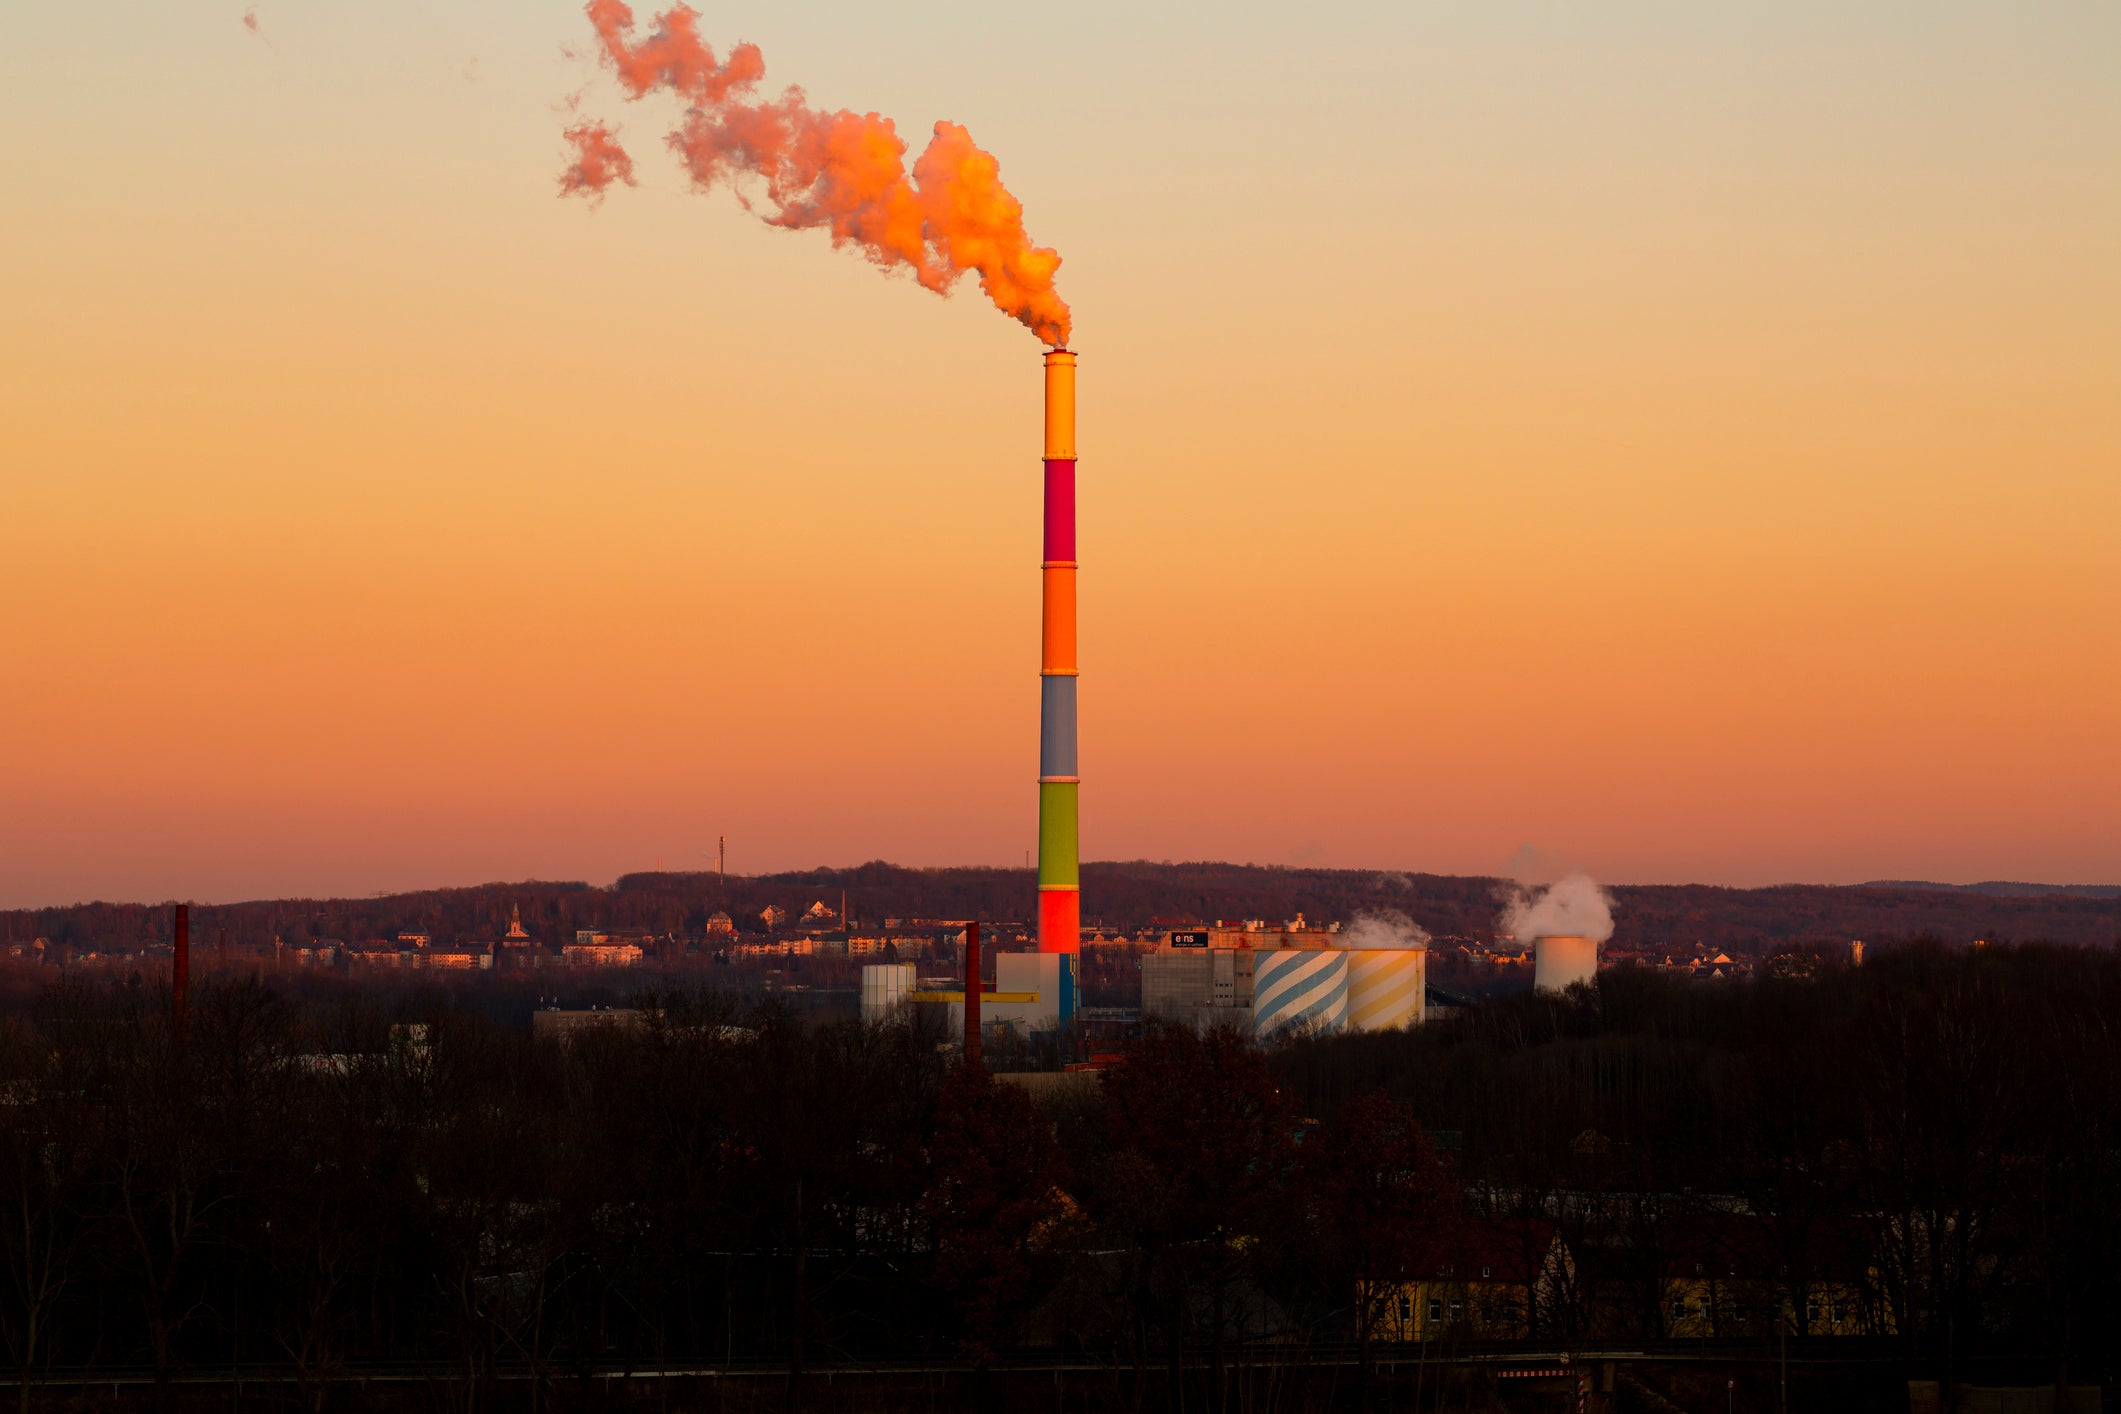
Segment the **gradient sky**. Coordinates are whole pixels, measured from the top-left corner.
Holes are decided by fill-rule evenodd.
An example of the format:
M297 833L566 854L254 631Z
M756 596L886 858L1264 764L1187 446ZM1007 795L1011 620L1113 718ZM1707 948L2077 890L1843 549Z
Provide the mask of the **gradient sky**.
M1493 872L1527 840L1611 880L2121 879L2121 5L1394 0L1384 4L774 4L704 7L703 31L764 46L769 84L892 115L915 142L948 117L997 154L1037 239L1060 248L1081 358L1084 854ZM1035 842L1039 345L969 288L947 301L687 187L658 141L672 109L619 101L573 0L258 0L254 34L237 3L17 0L0 7L0 574L0 906L106 897L219 899L701 866L722 832L741 871L860 861L1022 863ZM643 178L596 208L556 197L567 99L621 124Z

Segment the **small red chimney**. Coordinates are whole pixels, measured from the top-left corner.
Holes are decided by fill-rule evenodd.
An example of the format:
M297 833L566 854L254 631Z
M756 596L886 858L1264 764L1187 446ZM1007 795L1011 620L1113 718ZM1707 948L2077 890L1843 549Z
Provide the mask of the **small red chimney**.
M978 1066L981 1062L980 1040L981 1036L980 1003L981 969L979 923L973 920L967 926L965 934L964 1018L965 1022L964 1061L967 1066Z

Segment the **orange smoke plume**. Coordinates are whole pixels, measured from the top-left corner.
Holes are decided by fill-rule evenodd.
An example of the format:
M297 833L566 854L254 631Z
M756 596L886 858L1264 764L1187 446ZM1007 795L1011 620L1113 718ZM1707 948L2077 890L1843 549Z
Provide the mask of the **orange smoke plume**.
M682 123L668 138L698 189L726 181L750 209L740 178L758 178L763 185L763 220L788 229L826 228L836 246L853 245L881 268L906 268L923 287L946 294L964 274L974 272L991 301L1053 346L1067 343L1071 313L1054 288L1061 256L1031 242L1024 228L1022 204L1002 186L997 159L974 144L965 127L941 121L908 177L905 144L890 120L873 113L815 111L800 88L790 87L776 100L752 97L765 69L758 47L740 43L722 60L699 36L696 12L681 3L656 19L648 36L635 41L633 12L623 0L589 0L586 10L604 55L631 100L666 89L688 105ZM631 162L601 124L582 124L567 133L580 158L561 179L562 194L600 195L614 180L631 181Z
M562 194L583 194L598 198L616 180L635 185L632 158L617 141L615 133L602 122L585 121L567 129L563 136L576 150L576 160L561 174L560 185Z

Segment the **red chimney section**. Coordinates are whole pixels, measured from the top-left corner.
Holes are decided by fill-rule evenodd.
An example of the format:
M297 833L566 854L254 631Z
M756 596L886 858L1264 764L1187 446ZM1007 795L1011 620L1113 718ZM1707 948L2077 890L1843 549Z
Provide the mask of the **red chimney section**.
M981 1034L980 1003L981 971L979 922L968 922L965 935L964 1018L965 1022L964 1061L967 1066L978 1066L981 1060L980 1043Z

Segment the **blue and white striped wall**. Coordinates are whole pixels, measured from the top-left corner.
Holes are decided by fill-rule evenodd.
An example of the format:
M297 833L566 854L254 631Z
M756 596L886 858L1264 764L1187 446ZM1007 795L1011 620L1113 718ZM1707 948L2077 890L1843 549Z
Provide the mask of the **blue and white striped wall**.
M1263 951L1256 954L1254 966L1253 1015L1255 1033L1262 1038L1291 1026L1337 1030L1345 1020L1348 991L1348 953L1342 949Z

